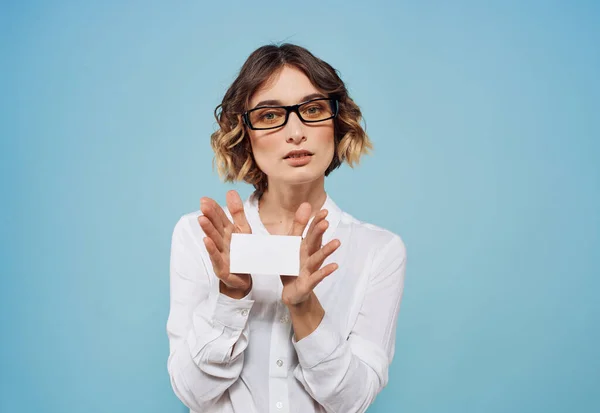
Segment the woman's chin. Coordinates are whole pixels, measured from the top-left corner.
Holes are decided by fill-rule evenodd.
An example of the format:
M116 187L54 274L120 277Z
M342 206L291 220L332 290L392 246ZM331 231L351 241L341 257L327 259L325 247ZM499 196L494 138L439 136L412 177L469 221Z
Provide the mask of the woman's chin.
M319 171L297 168L292 171L288 171L280 176L278 180L284 184L293 185L297 185L309 183L313 182L323 177L325 171Z

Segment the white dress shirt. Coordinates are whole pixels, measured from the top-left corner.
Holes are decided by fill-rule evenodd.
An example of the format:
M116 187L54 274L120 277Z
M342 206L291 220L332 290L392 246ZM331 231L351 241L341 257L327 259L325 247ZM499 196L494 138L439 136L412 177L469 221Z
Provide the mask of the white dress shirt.
M336 262L340 267L319 284L314 291L325 311L325 316L316 330L299 341L295 340L288 310L281 300L282 284L278 274L252 274L253 284L251 292L241 300L234 299L219 293L219 284L203 242L204 234L197 220L201 212L197 211L183 215L175 226L172 238L170 269L170 311L167 323L170 352L167 365L173 390L180 400L195 413L263 413L364 412L387 383L389 366L394 354L396 323L403 290L406 260L406 247L398 235L377 226L359 221L341 210L328 196L322 208L328 210L329 226L323 237L323 245L336 237L342 244L324 263ZM254 234L269 234L259 218L257 198L251 196L244 202L245 214Z

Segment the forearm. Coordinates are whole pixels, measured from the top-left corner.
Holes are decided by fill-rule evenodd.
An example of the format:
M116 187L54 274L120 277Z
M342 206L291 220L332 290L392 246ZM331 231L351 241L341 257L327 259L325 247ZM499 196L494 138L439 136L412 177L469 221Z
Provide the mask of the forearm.
M244 364L244 352L248 345L249 335L248 318L254 302L251 297L251 287L242 282L236 285L247 287L249 291L240 292L229 288L222 288L219 277L215 277L214 265L211 272L211 254L203 249L196 248L203 242L207 245L205 234L202 229L198 232L198 220L186 215L177 222L172 235L170 266L170 309L167 324L167 333L169 340L169 356L167 365L173 390L180 400L193 411L206 411L221 400L223 395L238 379Z
M349 334L343 334L343 316L335 319L331 313L326 313L318 327L309 335L294 343L298 355L299 363L294 372L295 376L314 399L326 408L327 412L364 412L388 382L388 369L394 354L396 323L403 290L406 261L406 254L404 245L399 237L394 237L387 245L379 250L380 256L374 261L360 310Z
M312 292L307 300L299 304L288 306L292 322L292 325L296 341L299 341L313 332L320 324L325 314L325 312L316 295Z
M345 340L337 330L326 314L320 326L310 335L299 341L294 343L299 357L299 363L294 372L295 376L303 385L307 392L329 412L345 412L349 413L364 412L387 382L387 369L389 361L381 349L367 342L357 343L355 338L354 347L352 341Z
M198 362L192 356L187 342L183 342L173 353L169 358L168 369L173 390L177 396L188 408L198 412L205 411L217 401L238 378L243 367L244 358L242 354L228 363L210 364L203 361Z
M237 380L243 367L244 360L243 353L248 344L249 329L247 323L247 317L253 302L249 300L234 300L219 294L214 310L208 302L201 303L193 312L192 321L184 337L178 337L171 342L172 350L167 363L173 389L182 402L194 411L204 411L221 397L224 392Z

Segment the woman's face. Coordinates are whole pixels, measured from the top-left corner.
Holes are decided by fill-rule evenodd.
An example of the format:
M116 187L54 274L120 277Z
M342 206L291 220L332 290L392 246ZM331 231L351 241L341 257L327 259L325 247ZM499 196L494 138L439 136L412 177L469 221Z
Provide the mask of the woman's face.
M248 128L254 158L258 166L268 177L270 186L274 183L293 184L303 184L322 178L333 158L334 152L334 128L333 119L315 123L304 123L299 119L297 114L292 112L289 116L288 122L283 126L275 129L265 130L252 130ZM251 97L249 109L266 105L293 105L319 97L327 97L319 91L301 71L292 67L284 66L282 70L275 74ZM287 157L290 152L300 150L308 151L313 155L300 157Z

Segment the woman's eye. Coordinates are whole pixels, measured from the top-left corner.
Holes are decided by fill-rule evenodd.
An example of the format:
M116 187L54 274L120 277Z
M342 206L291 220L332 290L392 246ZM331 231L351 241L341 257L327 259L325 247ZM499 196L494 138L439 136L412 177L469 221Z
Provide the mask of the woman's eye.
M306 109L306 111L307 113L312 114L318 114L320 112L321 108L318 106L312 106Z
M277 119L278 115L277 113L273 112L267 112L262 115L261 118L266 121L271 121Z

